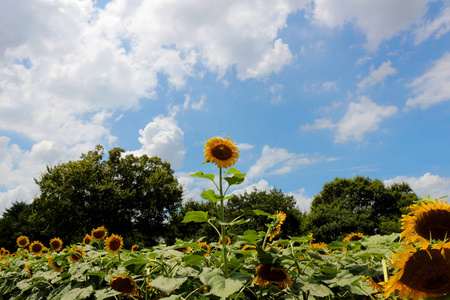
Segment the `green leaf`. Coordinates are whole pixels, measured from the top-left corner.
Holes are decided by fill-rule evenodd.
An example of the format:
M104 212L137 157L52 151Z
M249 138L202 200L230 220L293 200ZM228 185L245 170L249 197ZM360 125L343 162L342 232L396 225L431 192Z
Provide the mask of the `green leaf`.
M334 295L334 293L331 289L324 285L312 282L306 282L304 286L303 285L303 290L308 291L312 296L323 297L327 297L333 295Z
M218 202L222 199L224 198L219 195L215 194L214 190L204 190L201 194L200 196L204 199L206 199L214 203L214 204Z
M110 298L115 296L121 294L121 293L111 289L109 286L108 288L106 288L100 289L95 292L95 299L97 300L101 300Z
M94 289L92 285L87 285L83 283L76 283L78 284L74 285L70 291L64 294L64 296L60 299L63 300L85 299L86 299L93 293Z
M246 223L250 221L250 219L244 220L245 219L241 219L233 222L227 222L223 220L218 220L219 225L230 226L238 225Z
M188 212L187 212L182 222L182 223L195 222L207 222L208 220L208 213L204 211L190 211Z
M184 276L166 277L160 276L153 280L152 281L152 286L168 294L172 293L172 292L180 287L188 278Z
M183 260L187 266L201 266L203 263L205 259L204 254L200 252L195 252L188 255L187 255L183 257Z
M218 269L204 268L204 270L200 276L200 280L206 285L210 286L211 290L209 292L216 296L221 297L221 299L224 299L240 290L251 277L248 275L237 272L233 273L231 277L227 278L224 277L222 272Z
M210 180L214 182L215 175L213 174L204 174L204 173L200 171L190 175L192 177L205 178Z
M147 259L139 258L136 258L125 261L122 265L122 267L124 267L129 271L134 274L140 274L149 262Z
M269 216L273 216L272 214L264 212L264 211L256 209L257 210L254 210L249 207L244 207L246 208L242 209L241 210L245 216L255 215L259 216L260 215Z
M243 240L249 243L254 244L259 240L262 238L255 230L246 230L244 233L244 234L242 237Z
M224 178L228 183L230 186L233 185L237 185L242 183L245 179L246 173L239 173L241 172L234 168L230 168L225 174L233 174L233 176Z

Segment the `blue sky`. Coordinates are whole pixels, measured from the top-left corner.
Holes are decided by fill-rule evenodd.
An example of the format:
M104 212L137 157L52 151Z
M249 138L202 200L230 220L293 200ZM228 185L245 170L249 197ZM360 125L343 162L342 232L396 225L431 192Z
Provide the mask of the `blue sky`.
M120 147L136 155L157 155L171 163L177 177L184 187L186 199L198 199L201 190L211 188L207 182L189 177L194 171L217 172L213 165L202 165L204 143L213 136L228 137L240 147L240 158L235 167L248 174L245 183L231 192L277 189L294 196L300 209L308 211L312 199L326 183L337 177L367 176L387 183L407 181L418 195L438 197L450 194L450 32L450 5L448 1L390 0L213 1L209 0L169 1L125 1L57 0L16 1L0 0L0 169L0 213L15 200L31 201L39 192L34 181L48 166L76 159L100 143L107 149Z

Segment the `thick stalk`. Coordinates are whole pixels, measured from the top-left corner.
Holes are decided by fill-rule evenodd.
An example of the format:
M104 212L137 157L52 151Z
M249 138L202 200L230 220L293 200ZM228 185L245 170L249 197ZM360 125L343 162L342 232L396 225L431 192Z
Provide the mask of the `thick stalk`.
M223 258L224 270L224 277L228 279L228 269L227 250L226 245L227 241L226 236L226 229L225 225L221 225L221 234ZM224 200L222 180L222 167L220 167L219 170L219 190L221 199L220 202L220 217L223 221L224 219Z

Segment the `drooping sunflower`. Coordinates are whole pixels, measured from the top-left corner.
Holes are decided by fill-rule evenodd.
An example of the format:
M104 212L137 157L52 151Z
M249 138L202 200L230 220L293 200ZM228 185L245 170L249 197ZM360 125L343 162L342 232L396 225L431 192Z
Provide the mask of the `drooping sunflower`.
M106 250L113 253L117 253L122 249L123 243L123 239L120 235L112 234L111 236L106 239L105 246Z
M427 249L430 241L430 238L434 240L443 240L450 237L450 203L442 201L440 203L436 198L434 202L424 201L419 204L410 205L411 211L408 215L402 215L402 227L403 231L400 236L413 243L418 241L424 249Z
M107 235L107 231L104 226L101 226L97 228L92 230L91 235L92 239L94 239L98 241L105 239Z
M136 294L137 293L136 284L133 279L129 276L124 276L118 275L112 279L110 283L112 289L121 293L125 296L132 296Z
M75 263L81 261L82 259L86 254L84 250L80 248L75 248L71 250L75 253L71 253L69 256L69 259L73 262Z
M241 251L251 250L255 250L256 252L256 246L254 245L246 245L242 247Z
M218 137L214 137L206 142L204 152L206 152L204 155L207 161L215 163L219 168L227 168L232 166L236 163L239 156L239 149L229 139L230 138L224 139Z
M50 246L52 251L56 252L61 250L62 248L63 243L61 239L59 238L54 238L50 240Z
M30 267L30 265L27 261L25 264L25 268L27 271L29 279L30 278L32 278L32 273Z
M27 247L29 244L30 243L28 237L24 236L19 236L21 237L18 237L16 242L17 242L18 247L23 248Z
M261 264L256 267L257 275L253 281L260 286L265 286L273 282L275 282L283 289L287 287L293 285L289 275L284 268L278 266Z
M131 247L131 251L135 252L139 250L139 246L136 244L135 244Z
M271 233L269 235L269 240L272 241L274 237L278 235L281 231L281 226L284 222L287 216L286 214L280 211L276 211L274 215L275 218L274 221L275 222L272 227L273 229Z
M354 232L351 233L343 239L343 242L358 241L360 240L365 236L361 233L352 233Z
M230 245L231 244L231 240L230 237L226 236L227 241L226 245ZM219 239L219 244L222 244L222 238Z
M399 297L407 297L414 300L423 299L430 297L436 297L448 294L450 293L450 245L440 243L432 248L422 249L413 248L413 250L394 253L391 266L399 271L387 281L379 283L383 288L385 298L394 293L398 293Z
M209 255L211 249L209 245L208 246L207 242L200 242L198 243L198 247L201 251L205 252L204 254L205 256Z
M29 246L29 251L34 255L41 255L44 249L44 248L43 244L38 241L33 241Z
M58 272L62 272L62 270L60 266L56 263L54 262L53 258L49 253L47 256L47 262L48 266L50 266L54 271Z
M87 233L83 239L83 245L89 245L91 240L92 240L92 237L88 234Z

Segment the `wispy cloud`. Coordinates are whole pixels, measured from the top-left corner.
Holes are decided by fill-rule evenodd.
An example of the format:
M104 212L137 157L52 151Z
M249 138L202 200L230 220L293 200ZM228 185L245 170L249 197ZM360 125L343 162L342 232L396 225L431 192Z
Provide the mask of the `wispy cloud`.
M390 60L386 60L388 61L382 63L377 70L373 68L375 67L371 66L370 73L367 77L363 78L357 85L360 90L363 90L374 86L380 83L383 83L386 78L395 74L397 71L396 69L392 67L392 63Z
M442 177L438 175L434 175L429 172L420 177L402 176L398 176L392 179L384 180L384 183L388 186L394 183L400 183L404 182L408 183L415 193L420 197L424 197L429 194L431 198L436 198L444 196L450 196L450 177Z
M446 6L443 7L437 16L434 20L427 20L422 23L414 32L416 45L420 44L426 40L432 35L435 39L438 39L449 31L450 31L450 6L448 2L445 2Z

